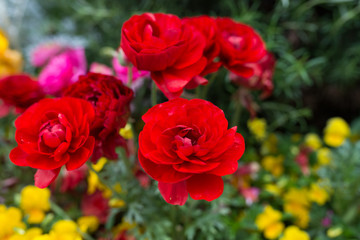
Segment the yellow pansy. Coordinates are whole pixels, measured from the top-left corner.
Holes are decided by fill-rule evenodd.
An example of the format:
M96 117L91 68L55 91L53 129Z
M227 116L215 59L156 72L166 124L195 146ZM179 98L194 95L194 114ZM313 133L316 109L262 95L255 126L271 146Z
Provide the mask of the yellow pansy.
M329 148L323 147L324 148L320 148L317 152L317 160L320 165L328 165L330 163L331 159L331 152Z
M262 140L265 138L266 134L266 128L267 124L265 119L261 118L255 118L253 119L249 119L247 123L248 127L250 131L258 140Z
M290 226L285 229L284 234L280 239L281 240L310 240L310 238L307 232L300 230L298 227L294 226Z
M304 144L308 147L309 147L314 150L315 150L319 149L322 145L320 137L316 134L314 133L309 133L305 135Z
M265 238L270 239L275 239L279 236L280 236L284 228L284 224L281 221L282 216L281 212L272 208L271 206L267 205L264 209L264 211L256 217L255 223L259 230L263 231Z
M284 204L284 211L293 215L295 219L295 224L302 228L306 228L307 227L310 220L309 209L303 205L300 204L295 202L289 202Z
M266 191L276 196L277 196L281 195L282 191L282 190L278 185L274 184L266 184L264 187L265 191Z
M31 223L41 223L45 216L45 212L49 210L50 208L50 197L51 193L49 189L45 188L46 189L41 189L34 186L27 186L22 189L21 194L20 208L24 211L27 216L28 214L28 222Z
M34 240L36 237L41 236L42 232L42 229L38 228L31 228L27 230L26 231L26 232L17 233L17 234L11 236L8 240Z
M277 151L278 138L277 137L274 133L270 133L272 134L269 134L265 141L264 140L261 146L261 154L266 155L271 154L275 154Z
M0 205L0 239L6 239L13 235L15 233L14 229L17 228L21 229L25 229L25 224L21 221L22 219L22 214L19 208L11 207L8 208L4 205Z
M311 204L310 203L308 196L308 190L305 188L291 188L284 196L284 201L287 202L292 202L297 203L306 207L307 207Z
M91 232L89 233L95 232L98 228L100 223L97 217L95 216L81 216L77 221L78 224L81 231L84 232Z
M309 199L314 202L315 202L319 205L324 205L327 200L329 199L329 195L326 190L318 185L313 183L309 191Z
M119 134L125 139L133 139L134 136L133 133L132 129L131 124L127 123L125 127L120 129Z
M53 240L80 240L82 239L80 234L78 230L78 227L74 221L70 220L60 220L53 225L51 230L49 234L50 239Z
M284 157L280 155L281 156L266 156L263 158L261 163L264 169L272 173L272 175L276 176L276 177L280 176L283 172L284 170L283 165Z
M328 145L332 147L337 147L341 146L344 142L350 135L350 128L346 121L343 119L339 117L335 117L330 119L329 119L326 126L324 130L324 142Z
M132 229L136 226L136 223L131 223L127 221L124 219L122 219L122 222L114 227L112 230L112 231L115 236L123 232L124 231L126 231Z

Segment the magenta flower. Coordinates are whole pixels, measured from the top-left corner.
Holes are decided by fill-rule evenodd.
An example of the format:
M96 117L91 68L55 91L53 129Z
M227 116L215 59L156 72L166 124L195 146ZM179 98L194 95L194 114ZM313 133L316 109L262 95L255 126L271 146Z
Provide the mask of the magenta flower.
M30 58L30 64L36 67L41 67L45 65L48 61L60 53L64 48L65 47L56 42L46 42L48 43L41 44L36 47L31 53Z
M55 95L60 95L63 89L73 83L77 81L79 76L86 73L86 62L85 53L83 48L69 48L60 54L52 58L49 62L40 73L39 78L39 82L43 89L45 93Z
M145 78L149 78L150 76L150 72L148 71L141 71L139 70L134 66L131 67L132 71L132 83L130 87L134 90L139 88L139 87L143 85L143 82ZM113 57L112 64L116 74L117 78L121 80L122 82L123 83L127 85L128 81L128 71L129 67L121 65L118 60L117 57Z

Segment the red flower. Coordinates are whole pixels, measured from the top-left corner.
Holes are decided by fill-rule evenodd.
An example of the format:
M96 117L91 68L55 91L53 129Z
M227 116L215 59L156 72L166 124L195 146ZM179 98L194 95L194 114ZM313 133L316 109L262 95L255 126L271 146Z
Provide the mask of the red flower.
M37 81L33 80L30 76L23 74L25 75L13 75L5 77L0 80L0 99L2 99L5 105L10 106L15 106L18 112L23 112L30 106L41 99L45 97L45 95L42 90Z
M241 23L238 23L229 18L217 18L216 20L220 35L219 42L220 40L221 50L220 57L224 65L231 71L238 75L242 76L246 78L250 77L254 74L254 70L245 64L251 63L255 63L259 61L266 54L266 50L265 45L263 41L259 35L251 27Z
M232 72L230 72L230 80L236 84L244 86L250 89L261 90L263 91L262 98L266 98L266 97L270 96L273 90L273 83L272 78L275 65L275 59L273 55L269 52L259 61L255 63L248 63L244 65L252 69L253 69L253 75L249 77L243 77Z
M84 196L81 203L81 209L84 216L95 216L99 219L100 223L105 223L107 220L108 216L110 212L109 203L108 199L104 198L102 193L101 191L97 191L93 194L89 195L84 195Z
M93 108L88 102L78 99L66 97L59 99L44 99L35 104L30 107L21 115L15 120L16 131L15 136L18 146L11 151L10 156L11 161L16 165L21 166L27 166L38 169L35 175L35 184L37 187L44 188L54 181L58 175L62 166L66 164L66 169L69 171L79 168L85 163L92 154L95 140L94 137L89 136L90 126L94 119L95 115Z
M192 198L196 200L202 199L211 201L219 197L223 191L223 182L221 176L234 173L238 167L238 162L245 149L243 137L236 131L236 127L227 130L228 123L222 110L207 101L199 99L187 100L179 98L155 106L148 111L142 118L146 124L139 137L139 161L146 173L159 182L159 189L163 197L168 203L182 205L186 202L189 193Z
M128 108L133 97L133 91L129 88L123 85L121 81L112 76L95 73L89 73L84 76L80 76L79 81L71 85L65 90L64 95L83 99L91 103L94 106L96 118L91 128L91 135L96 137L96 142L93 156L93 160L98 160L102 155L110 159L116 159L117 155L115 151L116 146L125 145L125 141L119 134L119 129L125 126L130 113Z
M200 74L206 65L207 61L203 54L206 42L202 34L193 27L189 25L182 24L182 21L176 16L170 14L154 13L147 13L140 15L135 15L123 24L121 40L121 47L129 60L137 69L151 71L152 78L163 93L170 99L180 96L185 86L190 82L192 78Z
M205 15L202 16L186 18L182 19L185 24L188 24L194 27L202 34L206 41L206 45L204 50L203 55L207 60L207 64L205 68L199 75L204 76L208 74L212 73L218 70L221 65L221 62L214 62L215 58L219 56L220 50L220 46L218 36L219 38L219 34L215 19Z

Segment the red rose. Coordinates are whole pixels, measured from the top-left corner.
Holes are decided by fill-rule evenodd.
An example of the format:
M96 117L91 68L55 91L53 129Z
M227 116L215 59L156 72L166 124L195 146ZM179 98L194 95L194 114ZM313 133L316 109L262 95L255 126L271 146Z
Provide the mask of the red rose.
M207 61L203 54L206 42L202 34L193 27L189 25L182 24L182 21L176 16L170 14L154 13L147 13L140 15L135 15L123 24L121 40L121 47L129 60L137 69L151 71L151 76L161 91L170 99L180 96L185 86L190 82L192 78L200 74L206 65Z
M38 169L35 175L35 186L42 188L46 187L55 180L59 173L62 166L66 164L66 169L69 171L79 168L85 163L92 154L95 140L94 137L89 136L90 126L95 117L93 107L86 101L74 98L65 97L58 99L44 99L35 104L30 107L21 115L15 120L16 131L15 136L18 146L11 151L10 155L10 159L15 165L22 166L27 166Z
M252 76L254 74L254 70L250 67L246 66L246 64L251 63L255 63L259 61L266 54L266 50L265 45L263 41L259 35L251 27L241 23L238 23L229 18L216 18L217 25L220 33L219 41L221 46L221 50L220 57L224 65L231 71L239 75L247 78Z
M0 81L0 99L2 99L5 105L11 106L15 106L18 112L22 112L26 110L30 106L41 99L45 97L45 95L42 90L37 81L33 80L30 76L26 75L12 75L2 78Z
M139 136L139 161L146 173L159 182L159 189L163 197L168 203L182 205L186 202L189 193L192 198L196 200L202 199L211 201L219 197L223 191L223 183L222 176L234 173L238 167L238 162L245 149L243 137L236 130L236 126L228 130L228 123L222 110L207 101L199 99L187 100L179 98L154 106L142 118L146 124Z
M110 159L116 159L117 155L115 151L115 148L120 145L125 145L125 141L119 134L120 128L124 127L130 114L129 110L129 106L133 96L133 91L129 88L123 85L121 81L112 76L95 73L88 73L86 76L80 76L79 81L78 81L70 86L65 90L64 95L79 98L86 100L92 104L95 110L95 120L91 128L91 135L96 137L96 142L93 156L93 160L96 160L103 156L104 156Z
M267 54L259 61L255 63L248 63L244 65L252 69L253 69L253 75L249 77L243 77L232 72L230 72L230 80L236 84L244 86L250 89L261 90L263 91L262 98L266 98L266 97L270 96L273 90L273 83L272 78L275 65L275 59L273 55L268 51Z

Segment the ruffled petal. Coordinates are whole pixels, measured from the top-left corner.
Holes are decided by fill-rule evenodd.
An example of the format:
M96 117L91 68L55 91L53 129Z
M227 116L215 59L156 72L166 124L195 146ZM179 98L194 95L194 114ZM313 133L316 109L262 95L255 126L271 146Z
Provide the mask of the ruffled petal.
M188 194L186 186L186 181L181 181L181 182L170 184L172 183L167 183L159 182L158 184L158 188L161 194L166 202L175 205L184 205L188 198Z
M188 179L186 182L187 189L190 195L190 197L196 200L202 200L211 201L219 197L220 197L223 192L224 184L222 178L219 176L212 175L208 174L202 174L198 175L195 175Z
M44 170L38 169L34 177L35 182L35 186L36 186L39 188L45 188L47 187L55 180L59 173L61 168L56 168L58 169L48 170Z

